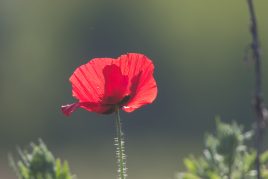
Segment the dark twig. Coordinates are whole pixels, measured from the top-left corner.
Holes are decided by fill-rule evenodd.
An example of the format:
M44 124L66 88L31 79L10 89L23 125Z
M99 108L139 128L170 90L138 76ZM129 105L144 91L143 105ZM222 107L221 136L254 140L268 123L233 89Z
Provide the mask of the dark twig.
M263 134L265 126L265 120L264 111L265 111L262 94L262 83L261 62L260 45L257 26L257 21L255 12L254 7L253 0L247 0L247 2L249 10L251 23L250 30L252 36L252 40L251 47L253 53L253 57L255 64L255 85L254 104L254 108L256 115L256 138L255 145L257 153L256 156L256 161L257 179L261 179L260 158L261 150L262 146Z

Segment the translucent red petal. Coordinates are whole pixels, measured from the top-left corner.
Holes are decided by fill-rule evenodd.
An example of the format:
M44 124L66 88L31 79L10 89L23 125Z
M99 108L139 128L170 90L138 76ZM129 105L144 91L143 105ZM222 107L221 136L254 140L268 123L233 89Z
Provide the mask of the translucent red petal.
M74 104L69 104L61 106L61 109L63 113L67 116L70 116L72 112L73 112L80 106L79 103L72 103Z
M128 95L129 91L128 90L128 76L122 74L120 67L119 67L115 64L111 65L107 65L103 70L103 74L105 79L104 90L105 90L104 93L103 103L106 104L110 104L114 105L120 103L120 102L124 97L124 96Z
M127 75L130 81L129 82L129 88L131 92L131 97L128 102L123 106L123 110L127 112L131 112L137 109L146 104L152 103L155 99L157 95L157 87L156 82L153 76L154 66L152 62L149 58L144 55L135 53L128 53L130 54L123 55L119 57L120 62L120 66L124 75Z
M73 74L70 78L70 82L72 83L72 90L73 96L79 100L81 102L93 102L97 103L101 101L101 99L104 95L104 91L105 79L103 75L103 70L105 66L110 65L114 62L112 58L95 58L87 63L87 64L81 66L76 69Z

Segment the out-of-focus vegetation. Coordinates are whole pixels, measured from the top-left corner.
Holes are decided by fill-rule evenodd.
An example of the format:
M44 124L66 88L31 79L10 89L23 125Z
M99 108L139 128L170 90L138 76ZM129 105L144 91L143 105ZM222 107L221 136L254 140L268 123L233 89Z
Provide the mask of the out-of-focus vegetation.
M178 174L178 179L255 179L257 174L255 168L256 151L250 146L248 142L252 137L252 131L244 132L243 127L235 122L229 124L222 122L218 119L216 122L216 130L215 134L207 134L205 138L205 148L201 156L197 157L193 156L193 155L189 157L184 159L184 164L186 168L186 172L182 172ZM261 168L262 175L263 179L268 179L268 149L260 156Z
M17 175L18 179L74 179L74 176L71 174L67 161L64 161L63 164L59 158L55 159L53 155L42 141L41 141L37 144L32 143L30 147L30 152L26 150L23 150L23 151L19 149L20 159L19 161L15 161L11 156L10 160L10 163Z

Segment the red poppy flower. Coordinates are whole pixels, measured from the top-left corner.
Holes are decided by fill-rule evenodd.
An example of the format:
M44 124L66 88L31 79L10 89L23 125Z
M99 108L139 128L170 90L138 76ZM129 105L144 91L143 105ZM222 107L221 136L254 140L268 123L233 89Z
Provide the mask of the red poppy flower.
M118 107L127 112L131 112L146 104L152 103L156 97L157 93L157 87L156 82L153 76L154 66L151 60L142 54L133 53L129 53L116 58L118 59L108 58L96 58L81 66L76 69L70 78L70 81L72 85L72 94L79 101L76 103L65 105L61 108L64 114L68 116L79 107L83 108L89 111L104 114L109 114L114 112Z

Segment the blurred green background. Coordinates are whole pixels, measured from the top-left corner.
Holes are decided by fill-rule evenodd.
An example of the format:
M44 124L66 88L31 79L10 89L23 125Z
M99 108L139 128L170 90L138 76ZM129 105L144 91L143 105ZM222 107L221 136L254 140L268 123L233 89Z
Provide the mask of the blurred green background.
M253 61L244 59L246 50L251 40L248 28L249 22L246 0L167 0L139 0L135 1L117 0L110 1L100 0L53 0L0 0L0 7L0 134L0 179L15 179L15 175L8 165L7 153L16 153L16 146L25 147L32 141L42 138L55 155L68 160L72 170L81 179L95 178L99 179L116 178L115 151L113 140L115 135L114 116L97 115L80 109L68 118L61 114L59 106L76 101L71 97L71 86L68 79L76 67L95 57L116 57L128 52L144 53L153 60L156 67L155 74L159 89L158 98L154 103L130 114L122 113L123 125L126 136L127 163L129 179L172 179L176 171L183 168L182 159L190 153L201 153L204 132L213 130L215 115L220 115L223 121L236 120L249 128L254 118L251 103L253 92ZM262 48L265 99L268 103L268 61L268 11L268 1L255 0Z

